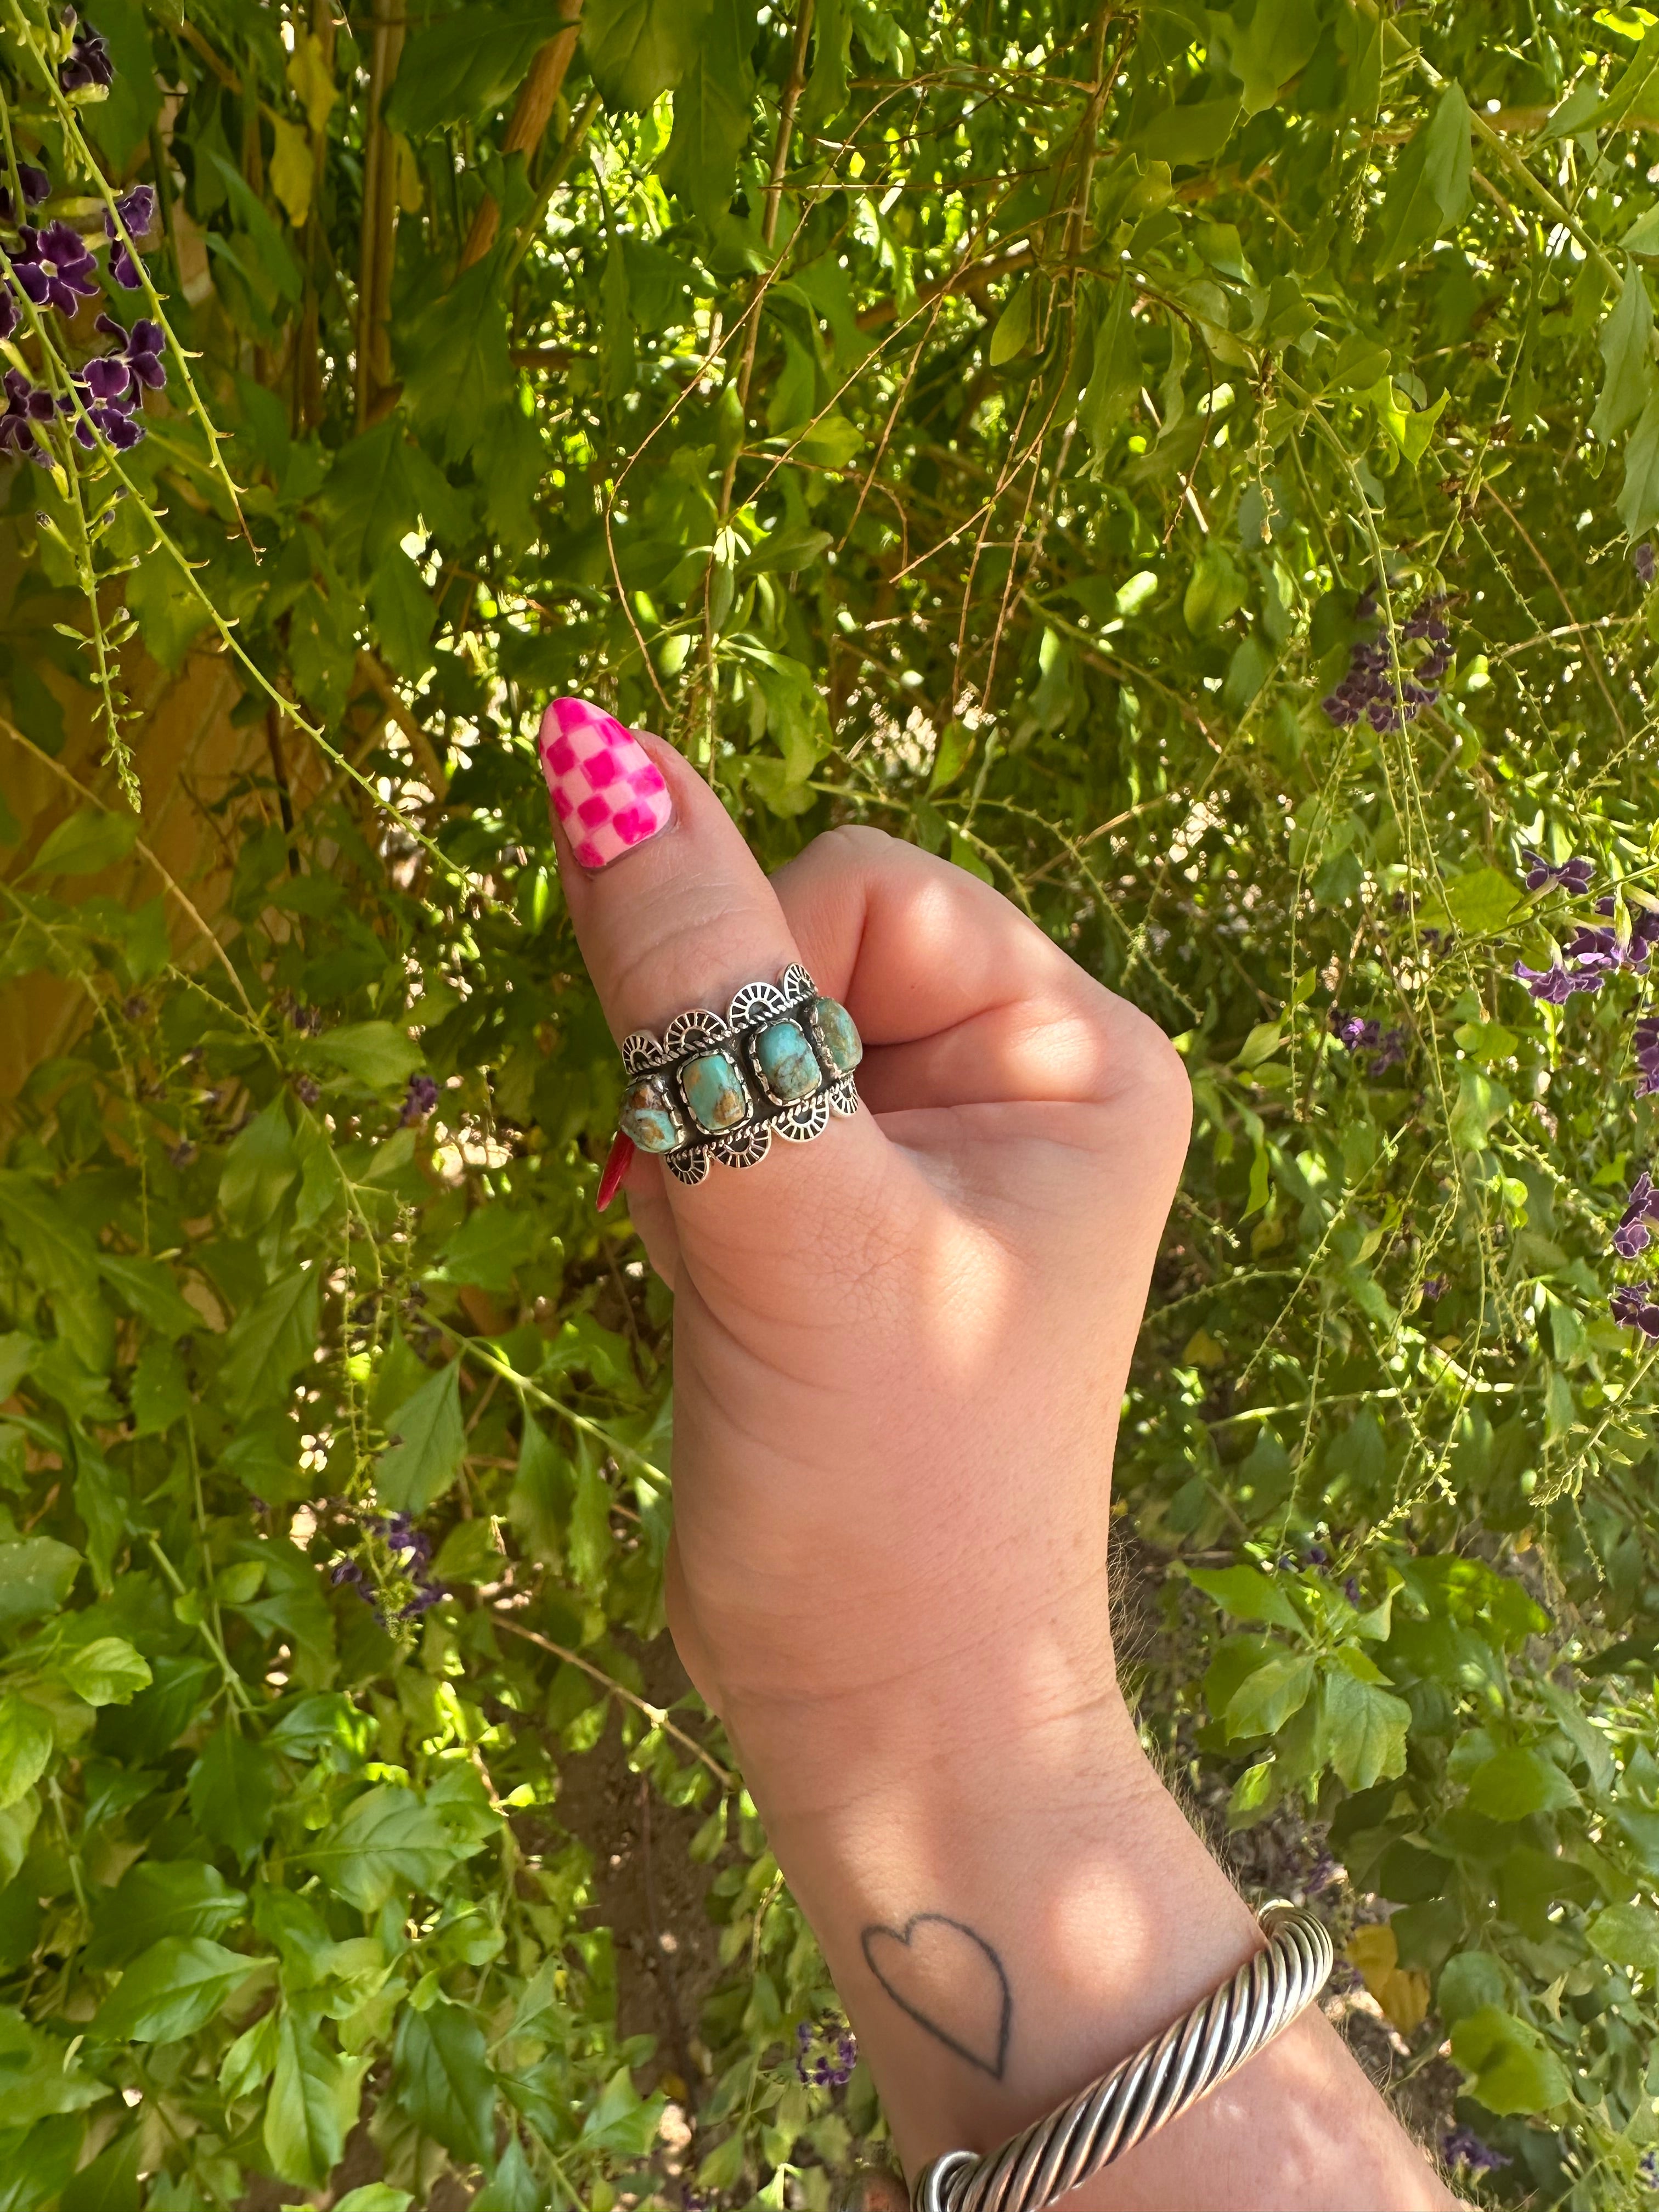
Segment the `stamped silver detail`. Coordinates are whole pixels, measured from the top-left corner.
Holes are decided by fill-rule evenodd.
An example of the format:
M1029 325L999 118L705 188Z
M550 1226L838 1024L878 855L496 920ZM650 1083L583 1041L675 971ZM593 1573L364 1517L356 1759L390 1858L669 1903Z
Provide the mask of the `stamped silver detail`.
M621 1047L624 1066L631 1079L661 1071L676 1102L683 1100L684 1066L704 1052L724 1049L738 1069L750 1109L744 1122L712 1136L684 1112L687 1140L671 1152L656 1155L683 1185L692 1188L706 1180L713 1160L733 1168L754 1167L768 1155L774 1133L788 1143L805 1143L823 1133L832 1115L850 1115L858 1111L859 1099L852 1076L833 1077L809 1098L782 1102L772 1092L759 1067L755 1045L763 1030L781 1018L793 1019L817 1030L810 1018L817 988L803 965L793 962L775 983L758 981L745 984L734 994L725 1016L708 1007L691 1008L672 1018L659 1040L647 1030L632 1032Z
M831 1107L830 1093L822 1090L813 1096L785 1107L769 1126L780 1139L799 1143L809 1141L822 1134L828 1127Z
M659 1068L666 1064L667 1056L659 1041L650 1032L641 1030L631 1033L623 1042L621 1049L625 1069L631 1077Z
M726 1018L708 1008L695 1008L673 1017L664 1033L663 1049L665 1059L673 1061L726 1042L732 1036L732 1027Z
M772 1124L751 1121L729 1135L714 1140L709 1148L714 1157L724 1164L735 1169L753 1167L764 1159L770 1147Z
M789 1012L792 1002L777 985L758 981L744 985L732 999L728 1019L734 1031L767 1024Z

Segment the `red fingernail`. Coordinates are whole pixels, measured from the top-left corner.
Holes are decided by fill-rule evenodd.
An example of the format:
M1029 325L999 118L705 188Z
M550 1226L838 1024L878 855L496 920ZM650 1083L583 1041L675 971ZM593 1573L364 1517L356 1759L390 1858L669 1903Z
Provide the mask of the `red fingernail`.
M602 1213L613 1200L621 1186L635 1157L635 1146L626 1134L619 1131L615 1136L603 1172L596 1196L596 1210Z
M672 817L672 801L662 773L628 728L587 701L566 696L551 702L542 718L540 754L553 804L579 864L595 872L663 830Z

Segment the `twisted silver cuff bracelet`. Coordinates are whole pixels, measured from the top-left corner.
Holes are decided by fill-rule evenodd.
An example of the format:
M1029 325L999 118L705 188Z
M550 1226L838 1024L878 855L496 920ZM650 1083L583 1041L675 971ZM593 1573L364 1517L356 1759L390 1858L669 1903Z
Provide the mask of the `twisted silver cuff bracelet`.
M965 2150L949 2151L931 2161L918 2177L912 2199L915 2212L1040 2212L1183 2112L1277 2036L1313 2001L1330 1972L1334 1954L1329 1932L1316 1916L1302 1908L1274 1902L1259 1915L1269 1944L1191 2013L1070 2101L985 2158Z

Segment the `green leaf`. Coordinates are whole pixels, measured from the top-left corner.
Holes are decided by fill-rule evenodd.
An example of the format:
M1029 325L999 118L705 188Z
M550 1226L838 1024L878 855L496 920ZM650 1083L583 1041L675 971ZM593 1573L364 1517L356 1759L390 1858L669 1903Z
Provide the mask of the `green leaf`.
M1483 866L1452 879L1445 888L1445 906L1459 928L1471 934L1484 935L1500 931L1521 901L1521 893L1503 872L1492 866Z
M387 1510L421 1515L451 1486L459 1472L466 1445L459 1394L459 1362L453 1359L431 1376L389 1419L386 1425L392 1443L376 1463L376 1492Z
M1142 386L1143 374L1135 324L1131 310L1135 288L1131 279L1121 278L1112 287L1109 303L1099 319L1095 333L1089 380L1078 404L1078 419L1097 459L1105 452L1115 430L1135 404ZM1114 595L1115 611L1124 611Z
M1247 1675L1229 1701L1224 1717L1229 1738L1274 1734L1305 1702L1314 1683L1314 1662L1309 1655L1275 1653Z
M380 1784L354 1800L341 1822L303 1854L306 1863L318 1870L337 1894L366 1911L374 1911L396 1893L413 1889L433 1894L440 1893L453 1868L478 1846L470 1836L458 1836L440 1804L423 1803L412 1790Z
M139 2212L139 2162L143 2136L136 2126L115 2139L88 2164L77 2171L65 2187L60 2199L60 2212Z
M266 1962L229 1950L210 1938L162 1938L129 1965L88 2028L89 2038L100 2042L173 2042L191 2035L213 2018L233 1993Z
M666 188L687 202L703 223L713 223L728 208L735 188L738 161L748 138L754 93L754 72L750 58L757 35L757 0L712 0L705 28L684 67L675 94L673 133L659 173Z
M1477 1152L1483 1148L1494 1125L1510 1110L1514 1102L1509 1091L1483 1072L1465 1063L1458 1068L1459 1086L1457 1097L1449 1119L1449 1134L1461 1151Z
M22 1799L44 1772L51 1759L54 1741L51 1718L40 1706L13 1692L0 1693L0 1810L11 1807Z
M988 356L992 367L1001 367L1024 351L1031 341L1034 331L1037 294L1035 278L1028 276L1017 281L992 332Z
M329 523L329 549L342 574L354 582L373 573L414 527L418 515L401 422L393 416L340 449L318 504Z
M256 1401L283 1399L297 1372L309 1359L317 1342L319 1312L319 1276L315 1267L297 1270L278 1279L252 1305L244 1309L226 1336L218 1384L226 1410L238 1416L246 1413Z
M1546 2046L1539 2031L1497 2005L1484 2005L1459 2021L1451 2031L1452 2057L1468 2079L1470 2094L1498 2115L1545 2113L1565 2101L1571 2094L1569 2080L1560 2061Z
M1359 1678L1346 1666L1333 1665L1323 1670L1321 1685L1320 1739L1323 1753L1347 1789L1362 1791L1405 1771L1407 1737L1412 1717L1409 1705L1371 1680Z
M812 59L799 115L799 128L813 133L844 110L848 97L852 23L848 0L819 0L814 15Z
M1187 629L1197 637L1213 635L1244 602L1244 581L1232 557L1223 547L1211 545L1197 561L1183 596L1182 614Z
M399 2019L393 2060L393 2089L398 2101L420 2130L443 2145L462 2164L483 2164L493 2160L495 2079L488 2062L483 2030L464 2008L441 1998L423 2013L407 2007Z
M574 1494L569 1528L569 1561L572 1576L581 1587L596 1593L605 1586L611 1557L612 1540L610 1523L612 1499L610 1486L585 1436L579 1438Z
M145 1344L132 1376L129 1391L137 1437L164 1434L178 1419L188 1413L191 1402L187 1380L178 1354L166 1340L152 1336Z
M1626 444L1624 477L1619 501L1619 514L1628 538L1638 539L1659 525L1659 389L1653 390Z
M1472 163L1471 123L1468 103L1460 84L1455 80L1447 82L1432 112L1396 161L1382 210L1374 267L1379 275L1401 264L1456 226L1469 205Z
M510 2137L489 2185L473 2199L471 2212L543 2212L544 2196L514 2133ZM388 2208L388 2212L396 2212L396 2208Z
M1189 1570L1189 1580L1235 1618L1249 1623L1267 1624L1301 1632L1304 1623L1283 1587L1254 1565L1242 1564L1223 1570Z
M57 1610L67 1599L82 1560L81 1554L56 1539L35 1536L0 1545L0 1630Z
M100 1251L96 1258L100 1276L114 1288L130 1310L162 1339L173 1340L204 1328L203 1315L181 1296L174 1273L162 1262L134 1255Z
M437 439L447 458L458 459L471 451L489 409L507 399L512 383L507 325L495 287L493 260L487 258L463 274L448 294L437 300L404 334L400 344L404 403L416 428Z
M76 1693L94 1706L128 1704L137 1692L149 1686L153 1678L149 1664L125 1638L109 1636L97 1638L70 1652L60 1663L60 1670Z
M1517 1747L1499 1751L1476 1768L1465 1801L1470 1809L1496 1821L1515 1821L1537 1813L1574 1808L1580 1802L1577 1792L1559 1766L1538 1753Z
M437 618L437 606L413 560L399 545L393 545L383 556L369 585L369 603L379 632L382 654L392 671L411 683L420 683L435 664L431 641Z
M642 112L678 84L707 29L711 0L586 0L582 18L581 41L594 82L610 108Z
M556 22L545 4L496 8L470 0L463 9L413 31L403 53L395 84L382 112L390 128L418 138L446 125L478 121L507 100L520 87L538 48L555 33Z
M1636 1901L1608 1905L1588 1923L1584 1932L1593 1949L1609 1963L1659 1977L1659 1913L1650 1905Z
M303 2188L322 2188L341 2158L347 2136L356 2119L368 2054L348 2058L327 2048L311 2023L285 2004L278 2027L274 2075L266 2106L262 2138L276 2179Z
M527 1413L523 1425L517 1473L507 1509L523 1549L532 1559L559 1572L562 1571L565 1540L574 1492L574 1474L568 1459L540 1425Z
M441 1257L445 1279L503 1293L512 1289L517 1270L545 1247L545 1236L532 1214L515 1212L501 1204L487 1204L474 1209L445 1245Z
M326 1031L307 1043L304 1057L314 1065L340 1069L357 1084L381 1093L401 1089L422 1063L422 1048L403 1026L389 1021L375 1020L345 1025Z
M405 2212L414 2201L410 2193L380 2181L360 2185L336 2199L332 2212ZM481 2201L476 2198L472 2201L476 2206ZM508 2148L516 2148L516 2141Z
M82 810L61 821L50 833L23 875L28 877L86 876L101 872L130 855L137 839L139 823L132 815Z
M1618 301L1601 331L1599 345L1604 364L1603 383L1590 426L1594 434L1605 443L1638 416L1655 387L1652 343L1653 315L1642 270L1632 266L1626 272Z
M228 1850L245 1865L253 1857L269 1831L276 1794L276 1771L268 1753L227 1723L210 1738L189 1771L188 1795L192 1814L207 1837Z
M219 1204L233 1236L257 1236L270 1227L283 1197L300 1173L300 1164L288 1118L286 1094L281 1092L240 1132L228 1150L219 1181Z
M216 1868L200 1860L186 1859L161 1863L143 1859L127 1870L113 1890L100 1893L83 1962L88 1970L100 1972L122 1966L161 1939L217 1936L238 1923L246 1910L245 1893L228 1885Z
M1277 0L1277 4L1257 4L1247 27L1241 29L1219 10L1212 16L1216 54L1243 85L1243 112L1247 118L1278 103L1280 90L1305 67L1317 46L1322 27L1316 0Z
M1213 161L1231 136L1242 112L1238 99L1225 96L1165 108L1129 135L1125 143L1149 160L1163 161L1175 167L1198 167Z

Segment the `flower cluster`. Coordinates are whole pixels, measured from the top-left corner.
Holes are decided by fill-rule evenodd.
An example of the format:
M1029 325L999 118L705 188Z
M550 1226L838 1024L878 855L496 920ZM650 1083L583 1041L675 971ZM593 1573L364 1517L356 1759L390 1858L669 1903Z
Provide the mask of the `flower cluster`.
M422 1121L434 1111L438 1097L438 1085L429 1074L421 1072L410 1076L406 1097L399 1115L400 1127L412 1127Z
M398 1620L416 1620L448 1594L446 1586L430 1577L431 1544L427 1534L415 1528L409 1514L402 1512L363 1517L362 1524L368 1534L380 1540L413 1589L411 1595L394 1615ZM359 1560L346 1556L336 1563L330 1576L333 1584L350 1586L373 1607L382 1627L388 1626L374 1582ZM355 1509L343 1501L335 1501L341 1511L354 1519L360 1518Z
M1637 2171L1639 2179L1649 2190L1659 2191L1659 2152L1649 2149L1638 2161Z
M858 2057L856 2039L847 2021L833 2015L817 2022L800 2021L796 2031L795 2069L802 2084L829 2088L843 2087L850 2078Z
M1654 544L1649 540L1644 540L1635 548L1632 554L1632 563L1638 580L1644 587L1651 586L1655 580L1656 571L1659 565L1656 562Z
M109 314L100 314L94 327L115 345L72 372L68 392L34 384L21 368L9 368L3 378L6 407L0 417L0 453L22 454L45 465L51 456L38 428L62 416L70 418L73 435L84 449L94 450L100 435L117 450L129 450L145 435L141 410L143 390L165 386L164 332L158 323L141 317L129 331ZM0 276L0 342L15 337L22 320L20 302L73 319L85 300L97 296L101 286L91 247L73 224L58 218L43 225L21 222L15 245L3 251L4 275ZM130 242L142 239L155 224L158 201L154 186L140 183L119 196L104 218L111 280L127 291L141 289L144 276ZM50 179L42 168L19 162L16 173L25 206L32 210L50 196ZM89 32L76 42L81 66L94 72L86 82L110 81L103 41ZM10 191L0 191L0 219L13 219Z
M1399 630L1401 641L1426 641L1431 650L1409 673L1398 662L1389 640L1357 640L1351 647L1348 670L1336 690L1322 702L1322 708L1336 727L1352 726L1364 716L1376 732L1401 729L1439 698L1439 684L1450 665L1449 629L1443 617L1444 597L1426 600ZM1356 619L1370 622L1376 612L1376 593L1368 591L1355 606Z
M1593 863L1587 859L1574 857L1558 866L1549 862L1543 855L1527 848L1522 855L1525 867L1524 886L1530 891L1538 891L1556 884L1577 896L1588 891L1593 875Z
M1449 2129L1443 2136L1441 2148L1443 2160L1449 2166L1462 2166L1472 2173L1497 2171L1510 2165L1510 2158L1487 2145L1465 2124Z
M1633 915L1628 938L1622 939L1614 927L1582 925L1563 948L1561 960L1546 970L1534 970L1518 960L1511 972L1534 1000L1561 1006L1577 992L1597 993L1609 977L1623 969L1639 971L1646 968L1655 944L1659 942L1659 913L1643 907ZM1615 901L1610 895L1596 901L1596 913L1608 916L1615 912Z
M1403 1060L1407 1040L1407 1030L1396 1027L1382 1032L1377 1021L1344 1014L1339 1006L1332 1006L1328 1017L1331 1033L1352 1055L1362 1053L1370 1055L1370 1074L1375 1078Z

